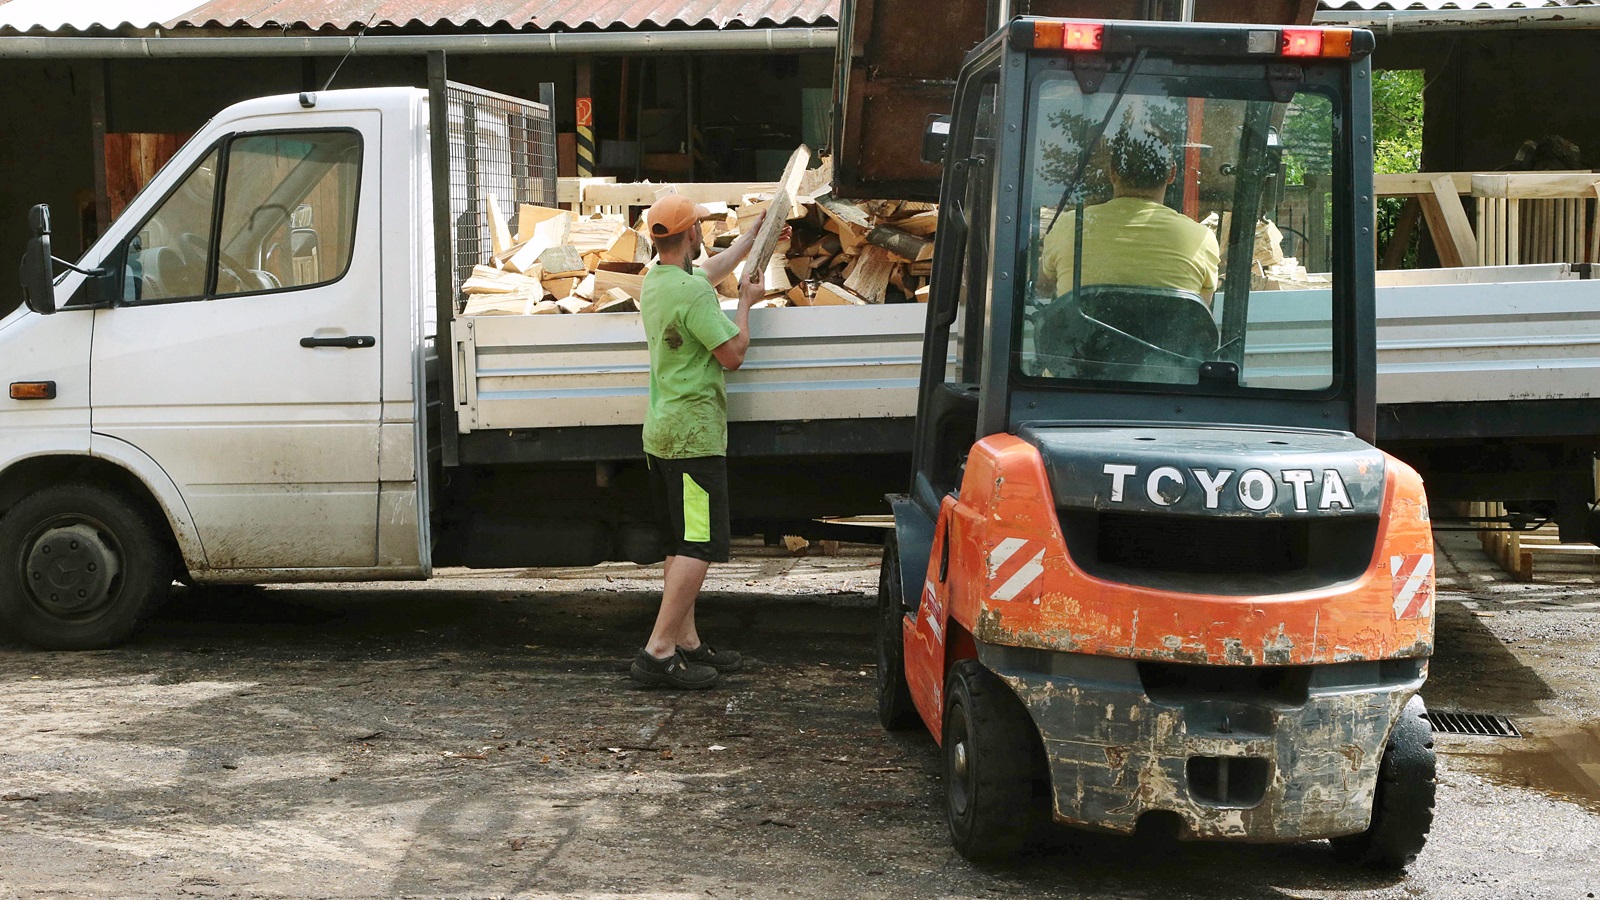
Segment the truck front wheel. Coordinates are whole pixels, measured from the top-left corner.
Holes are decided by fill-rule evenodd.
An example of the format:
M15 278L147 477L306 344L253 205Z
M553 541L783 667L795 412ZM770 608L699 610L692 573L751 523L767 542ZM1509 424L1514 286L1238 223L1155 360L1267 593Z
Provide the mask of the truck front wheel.
M962 857L975 861L991 861L1015 856L1047 821L1049 781L1038 733L1025 707L1002 680L971 658L956 663L947 679L943 735L944 776L947 816L953 844Z
M19 501L0 517L0 618L19 638L45 649L74 650L107 648L124 641L167 593L173 577L173 559L152 516L120 494L94 485L72 484L46 488Z
M1381 761L1370 826L1365 832L1332 840L1335 855L1344 862L1379 869L1399 870L1410 864L1424 847L1432 823L1436 792L1436 763L1431 724L1426 718L1426 708L1420 696L1412 696L1393 727Z

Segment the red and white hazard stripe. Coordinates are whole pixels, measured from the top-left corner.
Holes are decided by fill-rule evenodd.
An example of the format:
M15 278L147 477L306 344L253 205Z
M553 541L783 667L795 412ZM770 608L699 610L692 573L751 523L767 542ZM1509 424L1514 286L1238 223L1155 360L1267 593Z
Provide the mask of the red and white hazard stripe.
M1393 599L1394 612L1397 619L1415 618L1423 615L1428 611L1433 595L1433 569L1434 559L1432 554L1394 555L1389 559L1394 588Z
M1007 538L1000 541L988 554L988 575L991 588L991 598L998 601L1010 601L1035 582L1043 573L1042 561L1045 554L1045 545L1040 541L1034 541L1018 538Z

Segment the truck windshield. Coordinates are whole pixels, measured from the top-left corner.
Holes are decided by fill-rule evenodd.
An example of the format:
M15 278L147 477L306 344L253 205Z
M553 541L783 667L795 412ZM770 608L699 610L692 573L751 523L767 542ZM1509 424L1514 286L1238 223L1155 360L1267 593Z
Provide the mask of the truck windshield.
M1029 263L1014 368L1024 380L1196 385L1201 391L1282 390L1325 392L1334 382L1334 128L1336 107L1332 92L1306 87L1288 103L1269 100L1265 79L1197 78L1135 72L1124 87L1122 72L1112 71L1098 90L1086 94L1071 73L1040 77L1032 89L1025 157L1023 240Z

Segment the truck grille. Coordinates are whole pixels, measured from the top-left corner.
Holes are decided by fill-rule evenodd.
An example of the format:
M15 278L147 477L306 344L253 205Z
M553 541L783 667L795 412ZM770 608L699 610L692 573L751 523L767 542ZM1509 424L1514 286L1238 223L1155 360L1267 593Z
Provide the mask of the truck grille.
M1376 517L1284 518L1267 519L1114 513L1065 509L1060 512L1068 550L1075 563L1090 574L1107 580L1182 592L1233 595L1309 590L1358 579L1371 561L1378 529Z

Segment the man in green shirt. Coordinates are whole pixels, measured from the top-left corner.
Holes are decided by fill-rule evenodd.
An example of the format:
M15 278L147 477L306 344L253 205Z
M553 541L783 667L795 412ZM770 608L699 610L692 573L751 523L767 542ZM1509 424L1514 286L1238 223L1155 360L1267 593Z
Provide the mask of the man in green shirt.
M699 223L708 211L678 194L658 199L645 216L659 259L644 279L640 308L651 357L649 403L643 429L643 441L666 556L663 595L655 626L646 645L637 653L630 670L633 678L646 684L690 688L711 687L722 672L738 669L742 658L732 650L716 650L699 639L693 608L710 563L728 561L730 544L726 456L727 422L724 370L739 369L749 343L749 309L765 295L764 272L753 272L741 281L739 302L733 321L724 313L713 285L721 281L748 255L759 227L749 229L732 246L693 268L704 241Z
M1120 130L1106 141L1113 198L1084 211L1081 285L1131 285L1179 289L1198 295L1208 306L1218 286L1219 242L1211 230L1163 204L1166 189L1177 177L1172 147L1162 135L1139 116L1130 115ZM1074 238L1077 232L1074 212L1064 213L1042 241L1038 291L1045 296L1063 296L1074 289Z

